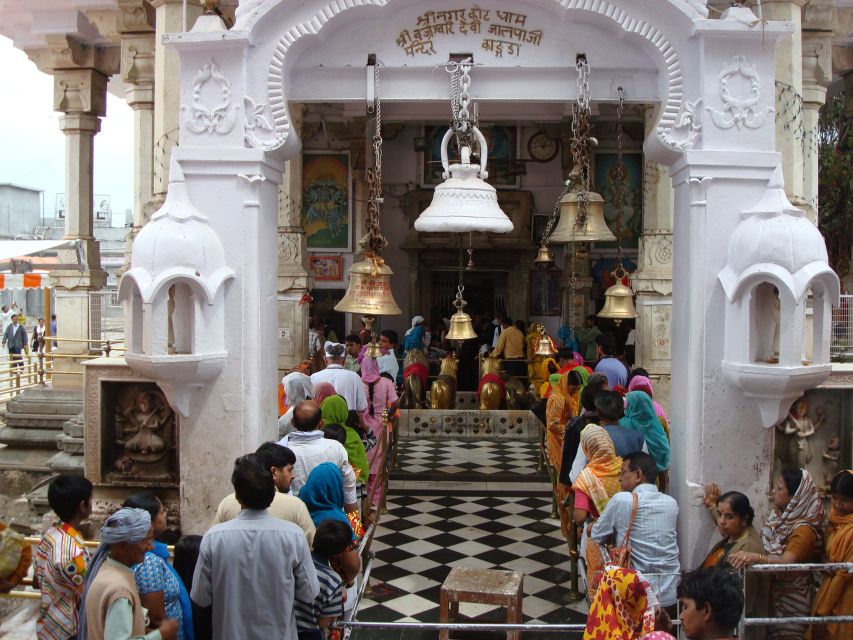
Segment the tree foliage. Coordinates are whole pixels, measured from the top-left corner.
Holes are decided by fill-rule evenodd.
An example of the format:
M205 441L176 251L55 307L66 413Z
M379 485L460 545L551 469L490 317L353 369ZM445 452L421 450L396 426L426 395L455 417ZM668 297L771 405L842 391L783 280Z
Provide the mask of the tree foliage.
M842 279L851 270L851 249L853 245L853 207L850 202L853 195L853 158L851 154L853 139L849 118L844 114L844 97L840 96L828 101L822 108L819 115L818 136L819 153L818 226L826 241L831 266Z

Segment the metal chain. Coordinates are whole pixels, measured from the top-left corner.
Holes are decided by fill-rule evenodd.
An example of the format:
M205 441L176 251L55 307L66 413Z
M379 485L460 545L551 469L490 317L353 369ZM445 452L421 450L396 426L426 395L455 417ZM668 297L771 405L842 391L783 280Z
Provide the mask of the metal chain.
M471 127L475 124L470 114L469 107L471 101L470 92L471 79L470 72L473 65L471 58L467 58L461 62L448 62L446 68L451 77L451 125L459 150L465 145L472 149L473 138Z
M573 109L571 149L576 170L580 172L581 189L578 194L578 215L575 222L575 229L581 229L586 226L589 207L590 173L589 158L591 151L591 123L590 86L589 82L590 70L588 62L585 56L579 56L576 62L577 78L577 98Z
M459 268L458 287L454 304L460 311L462 307L464 288L463 282L464 260L464 253L462 248L460 246L459 253Z
M539 244L547 244L558 222L559 218L560 203L563 198L571 189L571 181L567 181L557 199L549 218Z
M375 98L374 102L375 122L375 132L372 138L372 146L374 157L374 167L367 169L368 189L368 196L366 226L366 234L362 239L361 244L371 253L378 256L388 244L387 238L382 234L380 226L380 206L383 202L382 183L382 109L380 95L380 68L381 64L378 60L374 66Z
M627 180L627 171L624 163L623 146L624 112L624 89L619 87L618 92L616 135L617 141L617 162L613 176L613 197L616 216L617 262L622 266L622 249L621 245L625 195Z

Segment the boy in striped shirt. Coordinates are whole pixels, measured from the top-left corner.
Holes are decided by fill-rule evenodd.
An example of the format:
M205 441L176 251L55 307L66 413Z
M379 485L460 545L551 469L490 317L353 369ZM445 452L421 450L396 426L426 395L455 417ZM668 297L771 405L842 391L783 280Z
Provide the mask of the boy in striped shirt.
M320 523L315 532L312 551L312 557L320 587L319 593L313 602L304 602L296 599L294 605L299 640L324 640L327 636L329 628L335 619L343 616L343 579L332 567L349 548L352 542L353 534L351 527L343 521L329 519Z
M60 475L52 481L48 489L48 503L62 522L45 532L35 554L34 586L41 589L40 613L37 622L36 633L38 640L69 640L77 637L77 611L89 559L89 555L79 530L80 524L91 515L93 484L83 476L69 475Z

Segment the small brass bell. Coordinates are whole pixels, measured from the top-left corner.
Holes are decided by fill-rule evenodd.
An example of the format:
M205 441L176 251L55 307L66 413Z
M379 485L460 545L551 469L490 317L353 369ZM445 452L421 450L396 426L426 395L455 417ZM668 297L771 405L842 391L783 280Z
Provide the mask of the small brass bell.
M373 315L401 315L401 310L394 300L390 285L391 278L393 272L380 257L367 253L364 260L354 263L349 270L350 279L346 293L339 303L334 307L335 311Z
M371 337L371 342L367 346L365 352L365 356L375 358L373 359L379 358L382 354L380 347L378 343L375 334Z
M552 253L548 245L543 243L540 247L537 255L533 262L540 266L545 266L554 262L554 258Z
M441 149L444 182L436 187L430 206L421 213L414 224L416 230L422 232L451 232L484 231L499 233L507 233L513 231L513 223L499 207L496 189L485 181L488 177L486 166L488 153L485 138L478 128L472 126L471 130L477 139L480 150L481 165L470 163L471 150L467 145L460 148L461 164L449 165L447 147L454 129L448 129L442 140Z
M548 357L552 356L555 352L552 342L545 330L543 326L540 330L540 335L534 355Z
M616 279L616 283L608 288L605 293L605 303L602 309L597 315L603 318L608 318L614 320L615 324L619 325L623 319L633 319L638 317L633 300L634 293L630 287L624 285L621 280L625 273L621 266L612 273Z
M560 210L560 219L549 240L553 243L604 241L615 241L616 237L610 230L604 219L604 200L598 193L591 191L587 192L588 200L588 207L586 220L584 225L576 228L576 223L579 213L579 195L582 190L578 180L575 180L573 188L562 197L559 204Z
M450 327L446 337L447 340L466 340L476 338L477 335L473 327L471 317L462 310L467 303L461 297L461 291L458 295L454 304L457 310L450 318Z

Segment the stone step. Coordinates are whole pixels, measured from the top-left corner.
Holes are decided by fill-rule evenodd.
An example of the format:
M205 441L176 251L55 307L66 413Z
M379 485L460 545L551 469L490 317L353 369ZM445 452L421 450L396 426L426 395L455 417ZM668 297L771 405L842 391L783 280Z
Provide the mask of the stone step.
M42 516L51 510L47 499L48 485L46 484L26 494L26 498L31 508L40 516Z
M18 471L29 472L37 474L47 474L53 472L48 462L56 453L55 447L53 450L39 448L41 449L25 449L0 445L0 471Z
M5 421L6 426L17 428L26 428L50 430L61 430L64 423L77 414L50 414L34 413L20 414L7 415Z
M47 460L47 466L53 471L57 473L80 475L84 475L84 459L83 455L72 455L65 451L60 451Z
M23 448L48 449L55 452L57 448L57 436L62 434L61 429L27 428L15 428L7 426L0 429L0 444L4 444L16 448Z

